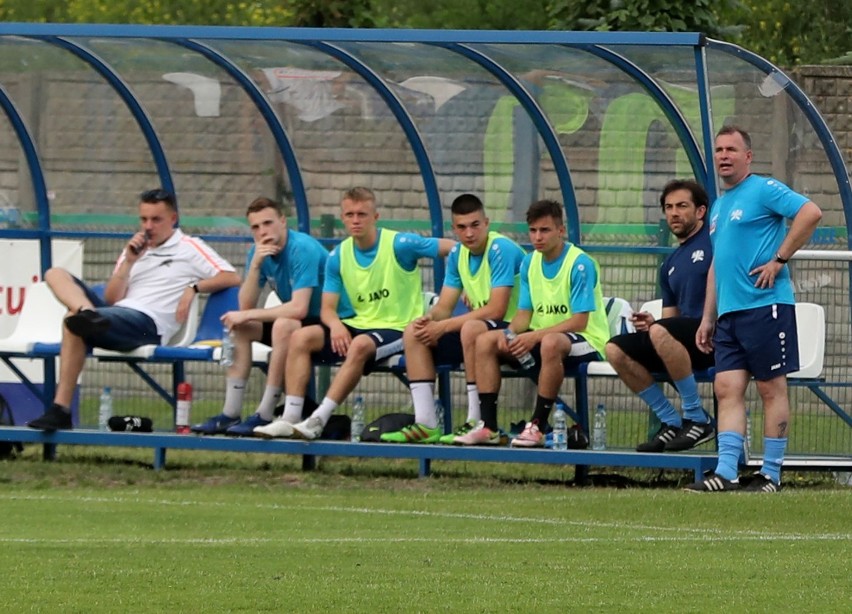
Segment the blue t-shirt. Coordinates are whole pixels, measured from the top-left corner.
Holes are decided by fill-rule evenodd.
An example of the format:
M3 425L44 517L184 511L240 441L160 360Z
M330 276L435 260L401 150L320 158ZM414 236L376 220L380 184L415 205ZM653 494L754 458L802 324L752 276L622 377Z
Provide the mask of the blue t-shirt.
M598 280L596 268L593 259L584 253L578 256L573 265L570 274L571 278L569 304L572 314L595 312L596 306L594 290ZM521 266L521 285L518 308L522 310L532 311L533 307L530 293L529 278L529 270L534 251L526 255ZM558 273L569 249L571 243L565 243L559 257L550 262L542 259L544 278L553 280Z
M795 304L793 288L788 267L783 267L776 278L772 288L755 288L756 275L749 274L754 268L772 261L787 233L786 218L792 219L809 199L795 192L782 183L772 178L750 175L736 186L727 191L713 203L711 210L710 231L714 254L714 263L717 297L717 310L719 316L729 312L776 304Z
M712 259L712 247L709 230L709 226L705 223L700 230L684 242L671 254L667 257L660 269L659 275L663 307L677 307L680 316L701 319L706 295L706 286L708 273Z
M420 257L437 258L439 251L439 239L431 237L424 237L411 233L397 233L394 238L393 247L395 257L400 266L409 271L414 270ZM331 252L326 263L325 276L323 291L340 295L337 313L341 319L353 317L355 314L340 275L340 263L339 246L336 246ZM379 228L376 243L367 250L361 250L353 243L353 250L356 261L360 266L367 267L372 263L377 255L381 230Z
M288 236L285 248L276 255L265 257L261 264L259 276L259 285L262 289L268 281L282 302L290 301L294 291L306 288L313 288L308 312L308 316L319 317L321 302L321 291L328 252L319 241L309 235L298 231L288 230ZM246 262L250 263L254 256L256 246L252 245L248 253Z
M491 288L502 287L513 287L515 278L525 255L524 250L514 242L505 237L497 237L492 242L487 254L491 272ZM462 247L461 243L457 243L451 251L448 257L444 285L461 290L463 286L459 272L459 252ZM476 255L471 253L468 260L470 268L470 275L475 276L482 264L484 254Z

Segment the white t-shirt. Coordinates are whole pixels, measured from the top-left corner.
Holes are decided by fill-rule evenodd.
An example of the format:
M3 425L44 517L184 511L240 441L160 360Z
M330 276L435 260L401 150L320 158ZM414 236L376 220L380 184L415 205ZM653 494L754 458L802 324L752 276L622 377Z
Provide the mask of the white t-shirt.
M126 296L114 304L118 306L135 309L148 315L155 323L162 340L166 342L180 327L176 319L176 310L180 299L188 286L214 276L221 271L234 272L234 267L224 259L201 239L185 235L180 229L176 229L171 237L163 244L155 248L149 247L131 268ZM123 251L116 264L116 271L125 259Z

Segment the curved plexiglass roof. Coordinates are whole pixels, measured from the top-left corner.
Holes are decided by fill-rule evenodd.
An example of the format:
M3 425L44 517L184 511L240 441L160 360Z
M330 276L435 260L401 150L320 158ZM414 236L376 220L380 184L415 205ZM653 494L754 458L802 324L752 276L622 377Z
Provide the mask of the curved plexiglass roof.
M711 137L724 122L741 124L753 134L755 171L770 173L821 205L828 225L847 229L852 197L842 155L820 115L800 89L770 63L739 48L692 34L367 30L0 24L0 132L6 145L0 154L0 205L21 211L16 230L21 236L72 231L80 224L101 227L126 215L140 190L158 184L177 192L183 218L209 233L228 234L254 196L263 194L286 200L304 231L324 213L335 213L342 190L364 184L378 192L383 219L442 235L449 202L461 192L480 193L494 222L522 222L530 201L551 197L565 204L569 236L576 243L656 244L660 217L657 199L661 187L673 177L694 177L716 194Z

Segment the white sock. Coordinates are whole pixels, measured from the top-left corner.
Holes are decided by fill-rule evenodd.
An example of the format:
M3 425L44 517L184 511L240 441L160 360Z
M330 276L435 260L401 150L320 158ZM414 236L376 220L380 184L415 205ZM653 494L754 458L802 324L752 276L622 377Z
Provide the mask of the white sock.
M282 392L282 387L266 386L263 396L257 408L256 412L265 420L271 421L274 416L274 408L278 405Z
M415 422L423 425L429 428L434 428L438 425L434 401L434 395L435 383L432 381L420 381L410 383L410 389L414 406L415 418Z
M285 408L282 417L283 420L292 424L296 424L302 420L302 414L304 406L304 397L290 395L286 395L285 400Z
M466 422L474 425L481 419L480 404L478 389L475 383L474 384L468 383L466 387L468 399L468 413Z
M313 412L312 416L316 416L322 421L323 425L327 424L331 416L339 405L328 397L324 397L318 408Z
M246 380L238 378L226 378L226 389L225 398L222 413L231 418L239 418L241 415L243 402L246 386Z

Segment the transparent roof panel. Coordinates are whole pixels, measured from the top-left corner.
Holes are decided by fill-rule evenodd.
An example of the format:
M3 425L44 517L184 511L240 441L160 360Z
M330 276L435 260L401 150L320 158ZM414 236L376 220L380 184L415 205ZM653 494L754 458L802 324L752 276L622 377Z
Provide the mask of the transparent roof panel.
M797 191L811 198L823 211L823 219L813 242L846 249L845 216L837 182L827 173L831 166L826 150L813 125L788 92L789 80L780 73L774 72L769 74L740 58L720 50L709 49L707 53L708 72L711 84L731 84L733 104L724 122L739 125L749 132L752 140L753 159L752 168L755 173L773 176ZM713 88L712 105L717 106L717 89ZM716 123L717 130L722 124Z
M99 224L111 224L110 215L124 213L127 204L134 202L136 195L118 187L123 182L115 180L131 165L137 174L140 166L150 168L150 181L157 181L150 155L138 147L143 140L139 128L125 104L103 77L88 64L70 52L52 44L20 38L4 38L2 44L3 84L37 142L51 205L52 222L57 229L75 224L79 214L99 213L101 218L87 220ZM34 204L26 208L34 210Z
M360 75L342 61L310 45L275 41L260 43L249 41L204 41L211 47L225 54L249 75L271 103L284 124L298 158L312 212L321 211L336 214L342 192L358 182L369 185L376 190L382 217L386 220L409 219L421 220L423 229L428 229L429 210L424 195L423 181L415 156L399 122L381 95ZM395 179L376 184L368 179L375 172ZM332 182L336 189L328 189L328 177L336 175L353 179Z

